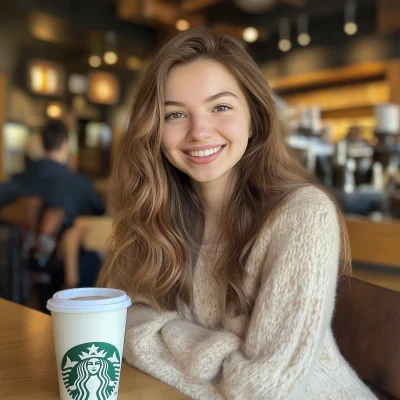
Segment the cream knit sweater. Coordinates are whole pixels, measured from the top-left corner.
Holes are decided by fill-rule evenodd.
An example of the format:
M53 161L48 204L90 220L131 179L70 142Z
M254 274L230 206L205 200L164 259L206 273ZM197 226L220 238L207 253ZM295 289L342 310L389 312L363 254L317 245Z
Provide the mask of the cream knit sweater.
M176 388L192 398L202 400L277 400L282 399L309 400L368 400L376 398L357 376L339 352L330 327L333 312L338 271L338 261L340 241L339 227L334 206L324 193L312 186L298 191L277 219L260 234L247 262L247 267L256 296L256 302L250 318L232 316L224 313L225 284L213 277L212 248L203 246L195 272L193 287L193 305L191 309L179 302L176 311L159 312L135 299L129 311L125 339L124 357L127 362Z

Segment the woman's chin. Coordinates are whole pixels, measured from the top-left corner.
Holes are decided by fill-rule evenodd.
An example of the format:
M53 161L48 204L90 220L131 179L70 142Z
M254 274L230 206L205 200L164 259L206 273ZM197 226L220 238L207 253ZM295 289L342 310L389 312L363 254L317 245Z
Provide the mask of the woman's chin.
M216 181L221 176L218 174L213 173L209 173L207 174L192 174L190 175L190 179L195 182L201 184L210 183Z

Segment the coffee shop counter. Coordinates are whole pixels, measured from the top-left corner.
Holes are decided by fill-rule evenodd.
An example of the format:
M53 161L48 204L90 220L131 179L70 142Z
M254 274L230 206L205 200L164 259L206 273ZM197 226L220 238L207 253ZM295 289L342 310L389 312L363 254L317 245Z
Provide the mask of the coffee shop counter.
M352 276L356 278L394 291L400 291L400 219L387 219L375 220L365 217L350 215L345 215L345 219L349 236L353 266Z
M15 400L29 400L33 399L48 400L59 399L59 394L56 364L50 317L42 313L0 298L0 399ZM118 400L179 400L188 398L174 389L152 377L123 362Z

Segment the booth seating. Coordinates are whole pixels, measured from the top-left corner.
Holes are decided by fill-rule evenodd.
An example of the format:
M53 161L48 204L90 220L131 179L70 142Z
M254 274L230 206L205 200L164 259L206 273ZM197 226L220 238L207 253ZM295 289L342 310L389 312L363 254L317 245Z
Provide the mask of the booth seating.
M400 254L400 221L396 220L375 221L365 218L346 218L352 254L353 266L352 277L345 276L339 281L333 325L334 334L341 352L347 360L357 372L370 386L380 399L400 399Z

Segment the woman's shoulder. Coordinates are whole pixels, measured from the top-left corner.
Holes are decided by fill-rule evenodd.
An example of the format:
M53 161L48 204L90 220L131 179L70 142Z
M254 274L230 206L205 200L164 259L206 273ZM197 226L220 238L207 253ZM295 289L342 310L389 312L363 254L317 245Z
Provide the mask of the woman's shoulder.
M301 211L306 211L309 213L315 211L321 211L325 212L334 211L336 212L336 206L332 199L328 195L324 190L314 185L310 184L294 191L289 197L286 204L282 207L284 211L287 207L287 209L291 209L295 212L296 210Z
M275 214L271 218L267 218L261 234L271 234L271 231L292 229L302 225L316 225L323 215L329 215L330 218L337 219L337 208L334 202L325 191L314 185L307 185L296 190L287 197L284 203L278 206Z
M269 252L271 256L295 242L308 239L313 240L317 237L321 238L332 237L332 240L339 236L339 222L337 212L337 208L334 202L324 190L312 185L308 185L296 190L288 196L283 204L279 205L274 216L267 218L258 235L253 249L254 253L260 256L267 254Z

